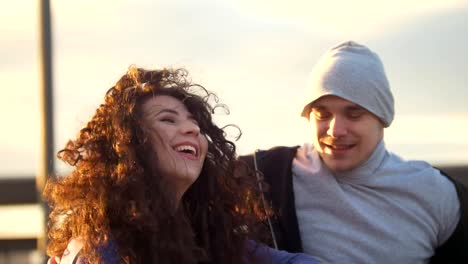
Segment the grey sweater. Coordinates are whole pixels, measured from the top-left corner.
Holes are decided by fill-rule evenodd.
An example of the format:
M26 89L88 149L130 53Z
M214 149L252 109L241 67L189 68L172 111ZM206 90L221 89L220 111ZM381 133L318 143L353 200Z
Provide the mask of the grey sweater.
M449 238L459 221L460 207L456 191L452 183L438 171L425 162L417 161L406 161L387 151L382 140L366 163L347 173L334 174L323 165L316 151L309 145L305 145L299 149L293 162L293 185L297 218L304 252L313 255L322 263L428 263L436 248Z

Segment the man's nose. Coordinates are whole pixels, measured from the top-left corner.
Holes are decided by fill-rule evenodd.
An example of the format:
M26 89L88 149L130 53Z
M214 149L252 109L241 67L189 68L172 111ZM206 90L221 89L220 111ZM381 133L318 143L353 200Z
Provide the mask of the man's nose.
M329 124L329 129L328 127L327 133L328 135L336 138L344 136L347 134L346 120L344 120L344 118L337 116L336 116L332 118Z

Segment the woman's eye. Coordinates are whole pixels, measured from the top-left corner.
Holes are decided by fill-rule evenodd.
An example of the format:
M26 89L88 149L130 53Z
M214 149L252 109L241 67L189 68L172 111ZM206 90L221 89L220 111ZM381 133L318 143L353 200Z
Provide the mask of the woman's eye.
M175 123L175 120L172 118L163 118L159 120L162 122L171 123Z

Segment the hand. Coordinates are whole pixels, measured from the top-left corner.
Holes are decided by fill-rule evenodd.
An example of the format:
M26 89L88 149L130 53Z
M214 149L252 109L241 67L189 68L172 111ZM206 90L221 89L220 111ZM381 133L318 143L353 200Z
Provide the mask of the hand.
M48 264L64 264L73 263L73 262L77 256L83 246L83 241L79 239L73 239L68 243L67 247L63 253L62 256L55 256L49 259L47 263ZM82 263L80 257L78 257L78 261L75 263Z
M57 256L54 257L50 258L49 258L47 262L47 264L60 264L61 258Z

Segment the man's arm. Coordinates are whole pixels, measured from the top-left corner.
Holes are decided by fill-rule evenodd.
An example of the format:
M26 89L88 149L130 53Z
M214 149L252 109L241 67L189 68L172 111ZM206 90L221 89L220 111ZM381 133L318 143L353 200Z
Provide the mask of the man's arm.
M435 254L431 259L431 264L446 263L468 263L468 187L464 184L458 179L447 174L441 171L442 175L446 176L450 180L451 180L455 187L460 205L460 218L458 223L453 233L445 243L436 249Z

